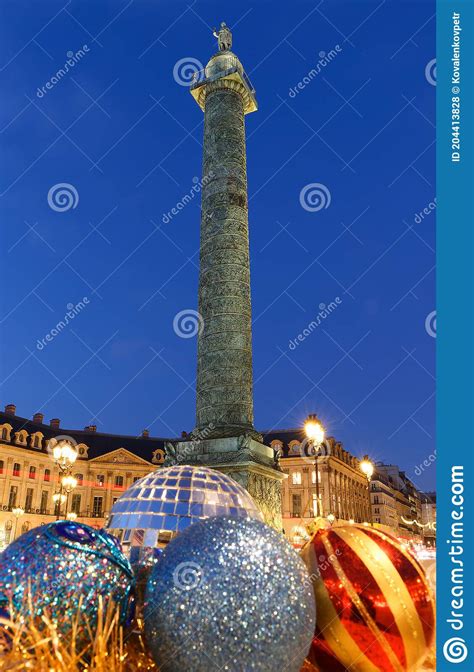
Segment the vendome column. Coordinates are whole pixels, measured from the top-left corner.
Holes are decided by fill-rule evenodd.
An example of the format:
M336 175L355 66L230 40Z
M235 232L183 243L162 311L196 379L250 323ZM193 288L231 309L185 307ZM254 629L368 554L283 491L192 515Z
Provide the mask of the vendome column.
M191 93L204 113L204 131L199 290L198 306L203 326L198 338L198 357L196 427L191 439L167 445L167 464L198 464L213 467L229 474L249 491L263 512L265 521L281 531L281 481L283 476L273 449L265 445L253 425L253 389L251 311L245 124L245 115L257 110L254 91L240 61L231 50L232 34L224 23L216 34L219 49L191 86Z

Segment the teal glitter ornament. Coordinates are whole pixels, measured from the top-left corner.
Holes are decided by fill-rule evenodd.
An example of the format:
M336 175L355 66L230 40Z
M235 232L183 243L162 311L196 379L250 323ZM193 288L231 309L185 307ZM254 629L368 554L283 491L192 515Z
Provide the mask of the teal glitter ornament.
M146 640L151 653L161 672L214 672L228 670L246 672L273 672L277 670L299 672L311 645L315 624L315 603L310 578L302 560L282 535L258 520L223 516L211 518L193 524L170 542L152 571L148 582L144 610Z
M122 552L118 540L103 530L96 530L86 525L71 521L58 521L30 530L11 543L0 556L0 609L12 610L28 620L34 620L38 625L42 615L46 615L56 623L58 634L67 635L74 620L80 613L77 643L81 646L87 642L90 628L93 634L96 626L100 595L105 609L112 600L120 610L121 623L126 623L133 616L133 574L129 563Z

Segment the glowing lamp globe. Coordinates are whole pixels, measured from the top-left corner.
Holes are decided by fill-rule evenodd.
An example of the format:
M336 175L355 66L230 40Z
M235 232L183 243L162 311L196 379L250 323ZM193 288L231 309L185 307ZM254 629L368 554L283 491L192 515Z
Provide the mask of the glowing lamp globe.
M263 517L249 493L233 479L225 474L209 468L180 465L160 469L140 479L120 497L114 505L107 525L108 531L118 537L122 544L125 552L129 553L131 563L136 571L145 566L154 565L160 553L159 549L196 521L217 516L227 516L256 519L262 521Z

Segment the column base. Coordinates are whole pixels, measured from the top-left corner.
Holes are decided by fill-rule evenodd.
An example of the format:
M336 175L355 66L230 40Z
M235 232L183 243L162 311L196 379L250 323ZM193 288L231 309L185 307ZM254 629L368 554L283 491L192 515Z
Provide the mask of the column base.
M182 441L174 443L169 442L165 445L166 455L164 466L173 466L179 464L210 467L229 475L248 491L261 511L266 523L281 532L283 528L282 520L281 483L284 477L273 449L254 439L250 434L246 433L240 436L215 438L193 441Z

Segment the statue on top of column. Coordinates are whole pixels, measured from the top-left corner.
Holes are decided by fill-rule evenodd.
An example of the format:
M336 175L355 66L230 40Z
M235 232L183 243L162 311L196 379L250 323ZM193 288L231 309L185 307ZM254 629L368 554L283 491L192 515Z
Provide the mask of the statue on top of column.
M219 30L214 29L213 34L218 40L218 45L220 51L230 50L232 46L232 33L227 26L225 22L222 22Z

